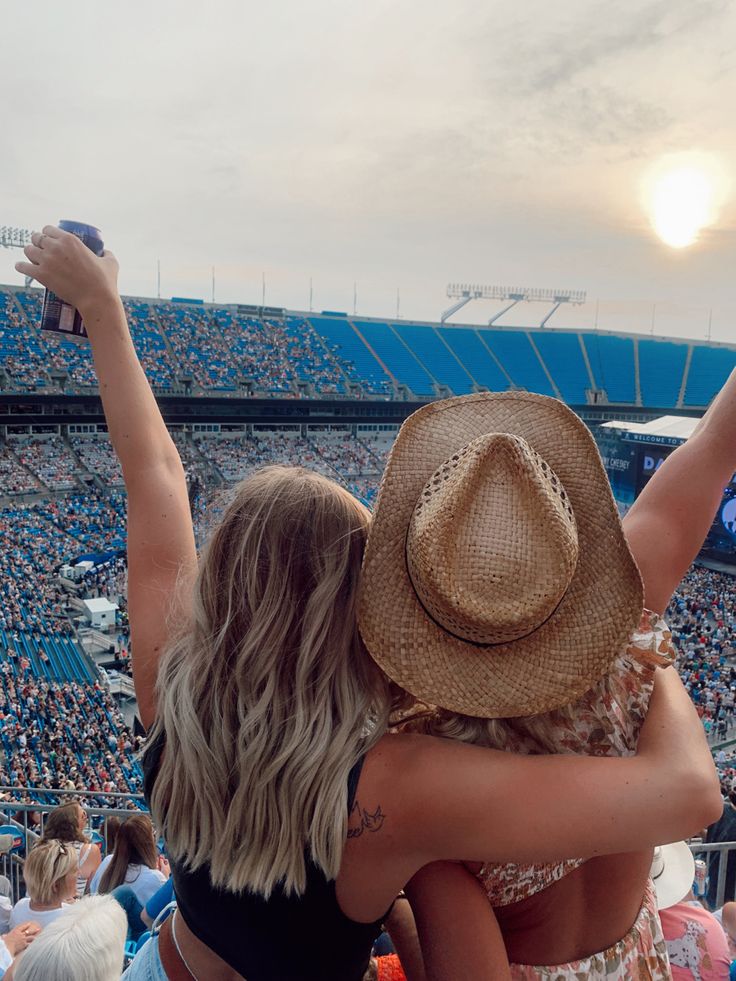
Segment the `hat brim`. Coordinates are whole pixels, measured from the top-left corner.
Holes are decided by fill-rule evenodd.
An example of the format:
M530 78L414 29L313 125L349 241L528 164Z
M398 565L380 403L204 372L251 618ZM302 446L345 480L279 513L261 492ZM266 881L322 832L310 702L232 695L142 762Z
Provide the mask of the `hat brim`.
M359 629L368 651L391 679L421 700L464 714L481 717L515 717L543 713L570 703L594 685L624 647L640 619L643 602L641 578L625 538L608 480L591 433L578 417L559 400L524 392L476 394L434 403L419 409L404 423L391 450L379 492L364 561L358 608ZM580 555L570 586L553 615L533 633L513 643L486 646L470 643L448 633L428 617L416 595L406 567L405 544L407 526L424 484L441 464L471 440L493 431L521 435L550 465L562 481L575 513Z
M657 877L652 879L656 893L658 910L665 909L683 900L693 886L695 874L695 863L693 855L686 842L680 841L659 847L663 863L662 871Z

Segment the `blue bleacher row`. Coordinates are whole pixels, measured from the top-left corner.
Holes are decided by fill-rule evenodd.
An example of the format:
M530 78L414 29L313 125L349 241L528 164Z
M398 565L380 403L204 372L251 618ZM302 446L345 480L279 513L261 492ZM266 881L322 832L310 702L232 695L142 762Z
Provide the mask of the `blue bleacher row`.
M556 396L573 405L607 402L657 408L706 407L736 363L736 347L587 331L510 328L480 328L360 319L341 315L288 313L266 316L244 313L235 306L124 298L135 345L154 387L159 393L189 391L193 394L298 397L432 398L442 394L460 395L480 389L499 391L517 388ZM5 371L4 390L60 390L60 375L66 375L64 391L83 390L96 385L88 346L63 338L50 338L38 331L42 291L0 287L0 365Z

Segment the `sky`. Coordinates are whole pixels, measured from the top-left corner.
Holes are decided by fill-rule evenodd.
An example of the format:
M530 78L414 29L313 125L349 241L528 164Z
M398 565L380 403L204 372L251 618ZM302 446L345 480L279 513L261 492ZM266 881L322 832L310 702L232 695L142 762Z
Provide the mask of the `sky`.
M212 299L212 266L218 302L260 303L264 278L266 303L301 310L313 308L352 311L364 316L395 317L409 318L435 320L450 304L445 290L449 282L586 290L590 303L560 308L548 326L591 326L736 342L733 272L736 236L736 136L736 5L726 0L528 0L514 4L487 0L270 0L153 1L39 0L5 9L0 44L4 97L0 102L0 224L34 228L66 218L96 224L121 263L120 286L124 293L155 297L160 259L162 294ZM720 173L718 200L709 225L690 248L672 249L652 230L644 188L664 162L697 155ZM548 309L524 303L499 322L537 324ZM470 304L455 320L482 324L498 310L498 303ZM0 250L0 283L20 283L12 252Z

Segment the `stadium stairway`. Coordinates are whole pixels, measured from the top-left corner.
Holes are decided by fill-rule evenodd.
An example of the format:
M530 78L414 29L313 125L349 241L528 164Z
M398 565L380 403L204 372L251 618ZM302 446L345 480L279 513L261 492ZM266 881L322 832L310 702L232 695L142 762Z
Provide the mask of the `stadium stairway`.
M348 374L355 373L359 379L363 391L368 394L389 393L395 389L395 380L386 366L369 346L351 321L334 316L316 315L309 314L309 321L336 358L348 365Z
M30 493L43 491L45 487L29 467L22 463L10 444L3 441L0 445L0 452L7 456L17 468L24 472L33 483L34 486Z
M720 390L731 371L736 367L736 350L723 347L710 347L703 345L693 346L690 366L682 404L686 407L700 407L708 404L716 392Z
M493 353L484 342L478 330L473 328L444 326L437 329L438 334L462 364L471 366L473 379L479 388L484 388L490 391L504 391L513 387L513 382Z
M336 356L325 336L315 329L310 319L305 320L318 343L324 352L326 357L332 361L336 366L343 380L343 391L349 394L356 389L361 393L365 393L364 392L361 380L352 364Z
M434 397L438 390L438 381L428 370L415 353L388 322L372 321L352 321L354 328L375 353L392 377L407 387L410 392L419 397Z

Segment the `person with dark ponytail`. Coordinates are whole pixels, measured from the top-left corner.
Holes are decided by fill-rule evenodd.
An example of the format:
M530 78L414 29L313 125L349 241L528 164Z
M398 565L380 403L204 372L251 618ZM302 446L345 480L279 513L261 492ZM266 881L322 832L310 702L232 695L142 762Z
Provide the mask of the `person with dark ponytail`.
M151 820L147 815L137 814L126 820L118 831L114 852L102 862L98 892L111 894L125 910L129 920L129 936L136 940L145 928L140 915L147 902L167 879L162 869L168 865L159 855L154 838Z

